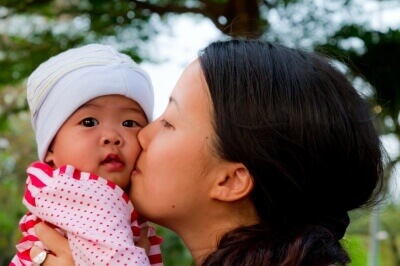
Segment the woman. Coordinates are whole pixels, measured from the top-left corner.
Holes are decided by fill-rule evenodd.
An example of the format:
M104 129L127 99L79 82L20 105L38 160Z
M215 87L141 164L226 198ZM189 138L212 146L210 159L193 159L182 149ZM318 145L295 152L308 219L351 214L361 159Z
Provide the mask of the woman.
M184 241L192 255L196 265L323 265L350 263L350 258L340 242L349 223L348 211L373 203L382 185L382 160L381 145L367 104L359 95L348 80L325 59L317 55L288 48L280 45L256 41L232 40L233 41L211 43L183 73L173 91L167 108L163 115L140 132L139 139L143 149L137 163L137 169L132 176L131 198L138 211L149 220L175 231ZM41 224L37 231L44 243L49 245L56 256L50 255L43 265L51 265L56 261L66 263L70 257L66 241Z

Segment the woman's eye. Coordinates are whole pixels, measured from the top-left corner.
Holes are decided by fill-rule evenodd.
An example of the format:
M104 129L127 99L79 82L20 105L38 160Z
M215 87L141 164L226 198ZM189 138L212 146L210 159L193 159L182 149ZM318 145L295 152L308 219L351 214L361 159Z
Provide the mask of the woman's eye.
M127 120L125 121L121 124L125 127L136 127L141 126L135 121L131 120Z
M161 123L163 127L168 128L172 128L173 126L164 119L163 119L159 121L161 122L159 123Z
M100 123L94 118L90 117L88 118L83 119L80 123L82 123L80 124L86 127L92 127L97 125Z

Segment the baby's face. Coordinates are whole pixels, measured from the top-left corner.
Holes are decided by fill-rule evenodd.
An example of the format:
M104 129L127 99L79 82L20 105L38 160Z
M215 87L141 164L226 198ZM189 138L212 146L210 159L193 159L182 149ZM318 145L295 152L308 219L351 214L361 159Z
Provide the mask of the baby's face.
M135 166L136 160L141 150L137 137L138 131L148 123L145 115L139 104L132 100L120 95L109 95L99 97L92 100L83 105L73 113L58 131L46 156L45 161L56 168L60 167L67 164L72 165L81 171L93 173L115 183L125 189L129 184L131 173Z

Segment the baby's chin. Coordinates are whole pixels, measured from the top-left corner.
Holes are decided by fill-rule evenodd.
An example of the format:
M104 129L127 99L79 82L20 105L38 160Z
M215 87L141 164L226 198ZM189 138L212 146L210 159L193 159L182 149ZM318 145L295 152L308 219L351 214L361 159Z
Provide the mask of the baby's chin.
M128 178L123 180L119 179L115 180L116 179L106 179L114 183L124 190L125 191L129 191L130 185L130 179Z
M97 174L97 175L117 185L125 191L126 191L129 189L130 185L130 174L128 175L129 174L115 172L109 173L105 173L101 172L103 173Z

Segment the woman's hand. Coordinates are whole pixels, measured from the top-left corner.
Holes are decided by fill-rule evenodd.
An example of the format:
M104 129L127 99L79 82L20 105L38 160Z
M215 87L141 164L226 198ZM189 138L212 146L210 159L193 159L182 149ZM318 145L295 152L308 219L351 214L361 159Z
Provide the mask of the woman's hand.
M148 236L149 227L147 226L145 227L140 229L140 236L139 240L136 244L136 246L140 247L144 249L147 255L149 254L150 247L151 245Z
M38 237L43 244L48 247L51 252L47 256L45 260L41 265L48 266L56 265L57 266L70 266L74 265L73 257L72 256L69 245L68 240L61 235L55 230L42 222L35 226L35 232ZM31 260L43 250L37 247L32 247L30 254Z

